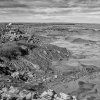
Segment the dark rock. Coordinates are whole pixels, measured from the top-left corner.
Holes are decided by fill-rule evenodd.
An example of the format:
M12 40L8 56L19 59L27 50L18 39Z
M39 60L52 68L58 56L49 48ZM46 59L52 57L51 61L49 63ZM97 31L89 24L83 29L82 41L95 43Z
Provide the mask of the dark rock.
M88 90L92 90L95 86L97 84L83 82L84 81L79 81L78 84L80 89Z
M11 73L8 67L0 67L0 74L9 75L11 75Z
M79 86L83 86L85 83L86 82L80 81L78 83Z
M7 100L7 97L3 97L3 100Z
M37 94L34 94L32 98L34 99L38 99L39 97L40 96L36 93Z
M90 96L92 97L87 98L87 100L96 100L96 97L94 96Z
M96 66L92 65L88 65L82 64L81 65L83 68L82 69L85 73L90 74L97 72L100 72L100 68Z
M22 100L27 100L25 96Z
M19 78L23 81L27 81L28 79L28 78L25 74L21 75L23 74L19 74Z
M17 100L17 97L12 97L8 100Z
M23 48L24 47L20 47L19 50L21 52L21 56L29 55L28 54L29 52L27 47Z

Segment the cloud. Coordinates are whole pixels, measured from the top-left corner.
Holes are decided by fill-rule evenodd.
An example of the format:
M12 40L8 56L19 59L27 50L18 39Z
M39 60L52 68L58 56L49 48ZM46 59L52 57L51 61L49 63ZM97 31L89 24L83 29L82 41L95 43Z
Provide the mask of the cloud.
M0 0L0 8L15 8L19 7L23 8L27 8L29 6L27 4L23 4L19 2L16 0Z
M100 4L100 0L0 0L0 6L3 7L14 7L12 8L17 7L66 7L81 6L85 6L92 7L90 6L94 7L98 6Z
M78 23L100 23L99 20L100 20L100 16L93 15L89 14L91 15L87 14L83 14L83 13L79 15L78 12L76 16L76 14L64 15L56 15L58 16L54 15L52 15L48 16L50 15L45 15L45 16L41 14L35 15L30 15L32 14L26 15L21 16L23 15L19 16L21 15L15 17L14 15L10 16L11 17L7 16L4 16L0 15L1 21L2 22L31 22L29 23L34 22L40 22L38 23L43 22L62 22L67 23L65 22Z
M5 21L22 21L39 22L71 22L96 22L100 23L100 22L96 20L100 20L100 0L0 0L0 22Z

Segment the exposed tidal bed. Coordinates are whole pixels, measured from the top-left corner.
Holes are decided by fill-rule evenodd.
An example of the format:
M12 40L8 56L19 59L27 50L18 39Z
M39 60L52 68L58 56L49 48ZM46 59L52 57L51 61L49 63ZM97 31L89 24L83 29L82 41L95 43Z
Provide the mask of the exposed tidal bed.
M89 24L87 29L84 24L80 25L76 24L69 25L65 24L56 25L58 24L47 24L49 25L43 24L39 25L39 24L19 24L12 23L11 25L7 24L1 24L0 29L0 84L0 99L3 100L58 100L64 100L64 94L66 98L66 100L99 100L100 98L100 47L100 43L99 38L100 40L99 30L95 30L96 27L94 27L90 25ZM69 99L67 99L67 96L69 96ZM49 94L51 93L52 95ZM55 94L56 96L53 95ZM76 99L73 98L75 97Z

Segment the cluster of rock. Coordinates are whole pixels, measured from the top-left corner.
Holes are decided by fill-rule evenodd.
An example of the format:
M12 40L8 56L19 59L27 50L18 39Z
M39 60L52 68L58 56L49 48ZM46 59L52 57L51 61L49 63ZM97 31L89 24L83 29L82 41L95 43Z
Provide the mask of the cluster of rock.
M87 95L97 94L98 92L96 88L93 92L93 90L95 86L95 84L91 83L86 83L82 81L79 81L78 86L79 84L79 88L77 90L72 92L72 93L67 94L60 92L59 94L54 91L55 90L49 89L45 89L45 90L40 92L36 90L38 90L38 89L37 87L35 91L35 87L37 86L36 84L33 88L33 91L32 89L28 89L24 87L24 88L17 87L11 86L9 88L5 87L0 90L0 100L89 100L85 98ZM89 98L95 98L94 96L92 97L92 96ZM38 87L40 88L39 85Z
M10 22L7 26L6 24L6 28L3 30L5 30L4 34L2 34L0 38L1 42L0 40L1 43L5 43L9 41L18 41L23 39L27 39L30 35L26 33L25 33L18 29L14 29L12 28L12 24Z
M13 65L14 66L19 66L16 68L20 69L21 67L22 65L23 67L23 61L24 63L24 68L26 68L25 66L31 65L34 69L34 65L38 65L40 68L41 69L46 71L46 69L47 71L52 61L56 60L59 61L65 59L69 60L67 59L69 59L71 55L70 51L65 48L57 47L58 46L48 44L42 45L41 46L37 44L25 42L26 41L16 41L18 42L11 41L13 42L8 42L1 45L0 52L0 56L1 60L3 56L4 59L4 57L9 60L10 60L10 61Z
M54 90L49 89L49 90L42 92L44 93L39 94L35 92L31 92L24 89L20 91L21 90L15 87L11 86L8 90L8 88L2 88L2 90L0 90L0 100L76 100L78 99L74 96L69 95L64 93L59 93L59 97L57 94Z
M49 90L43 92L40 96L42 99L42 100L46 99L49 100L47 99L52 100L77 100L76 96L72 96L61 92L61 94L60 92L58 97L57 93L53 90L49 89Z
M0 100L33 100L36 94L33 92L33 93L24 89L20 91L21 90L15 87L11 86L8 90L8 88L2 88L2 90L0 92Z
M21 97L24 98L23 100L26 100L25 98L28 98L27 100L31 100L28 97L31 95L32 96L32 93L35 95L36 95L35 98L37 98L38 95L37 94L39 94L44 91L45 88L47 87L44 85L48 79L47 79L48 77L46 75L48 75L49 72L53 73L53 69L51 69L50 65L51 66L52 61L56 60L56 61L60 61L64 59L67 59L68 60L70 58L70 55L71 55L70 51L65 48L62 48L54 45L51 45L51 44L43 44L41 43L41 41L40 41L41 39L38 38L38 36L30 35L30 34L24 33L18 29L12 29L12 26L11 26L13 24L9 23L10 24L5 27L5 31L4 34L2 34L2 36L0 37L0 42L2 43L0 44L0 89L1 89L1 94L2 94L2 100L6 100L6 99L9 98L8 100L17 100L17 98L20 98L18 96L15 96L16 93L15 92L17 92L17 90L15 90L19 88L22 89L22 90L25 89L26 91L31 91L32 93L29 93L27 97L23 97L26 96L26 94L24 96ZM18 93L16 94L21 95L24 93L18 91ZM2 38L4 37L4 42ZM11 96L14 95L14 97ZM51 76L53 76L52 74ZM55 76L57 78L57 76ZM5 96L7 96L7 98Z

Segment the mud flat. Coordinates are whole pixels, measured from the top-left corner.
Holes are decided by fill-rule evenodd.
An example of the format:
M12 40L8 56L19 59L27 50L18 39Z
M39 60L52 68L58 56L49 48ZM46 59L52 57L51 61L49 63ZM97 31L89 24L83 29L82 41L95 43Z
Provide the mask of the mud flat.
M0 29L0 85L0 91L1 95L0 96L1 98L5 98L5 96L11 100L13 100L11 98L15 97L19 100L22 100L26 98L25 95L28 94L28 95L33 94L35 99L40 100L40 96L43 92L49 90L47 89L51 89L53 90L58 94L62 92L63 93L76 96L78 100L99 100L100 98L100 43L100 36L99 31L100 25L75 24L41 24L34 24L22 23L20 24L16 23L12 23L11 27L6 28L5 26L10 25L6 24L1 25ZM10 92L14 90L14 93ZM28 99L26 100L31 100L32 98Z

